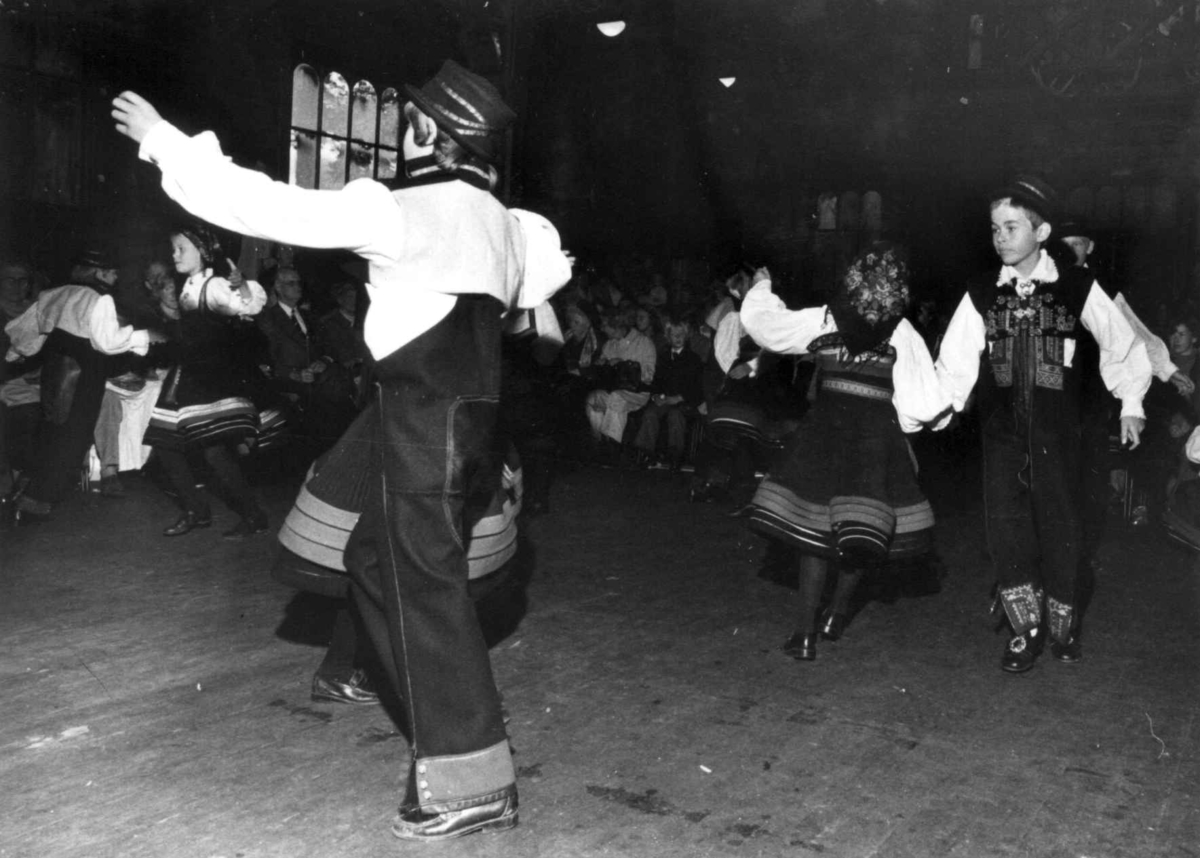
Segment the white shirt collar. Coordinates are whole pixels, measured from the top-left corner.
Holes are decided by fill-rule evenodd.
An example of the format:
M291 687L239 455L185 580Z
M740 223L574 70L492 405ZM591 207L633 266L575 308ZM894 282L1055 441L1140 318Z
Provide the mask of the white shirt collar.
M1020 275L1015 267L1007 265L1002 266L997 281L997 286L1015 279L1019 283L1025 284L1035 280L1044 283L1056 282L1059 276L1057 268L1053 260L1046 251L1042 248L1037 265L1027 278Z

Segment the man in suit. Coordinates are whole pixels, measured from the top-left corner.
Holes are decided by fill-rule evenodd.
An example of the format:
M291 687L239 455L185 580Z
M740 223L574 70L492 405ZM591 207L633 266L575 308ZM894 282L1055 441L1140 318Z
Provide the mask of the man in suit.
M347 375L329 354L316 326L300 307L304 292L302 280L297 269L284 267L277 272L273 286L277 302L258 315L259 325L267 339L270 363L275 386L294 405L301 433L313 441L320 451L332 444L353 418L353 393Z
M640 459L647 462L653 459L656 451L661 423L665 421L667 425L667 454L670 467L677 470L685 454L687 421L689 417L696 414L703 397L702 381L703 365L698 355L687 347L690 330L687 322L680 319L668 319L665 324L666 346L659 352L654 380L651 386L651 398L643 413L642 420L634 443Z

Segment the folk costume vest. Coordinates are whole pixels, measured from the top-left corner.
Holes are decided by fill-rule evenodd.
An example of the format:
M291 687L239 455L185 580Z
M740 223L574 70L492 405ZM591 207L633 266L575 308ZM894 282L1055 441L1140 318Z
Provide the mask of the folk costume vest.
M1083 268L1060 269L1057 282L1032 281L1033 292L1024 296L1016 278L997 284L998 270L994 270L967 285L971 300L984 321L988 347L977 393L983 424L1012 421L1008 428L1019 433L1027 432L1035 420L1041 428L1078 426L1081 374L1073 357L1081 335L1089 336L1079 321L1094 278Z

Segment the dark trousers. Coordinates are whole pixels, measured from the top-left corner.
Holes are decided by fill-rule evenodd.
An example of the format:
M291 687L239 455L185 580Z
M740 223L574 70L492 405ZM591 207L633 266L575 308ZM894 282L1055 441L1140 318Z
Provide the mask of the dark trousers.
M1066 607L1077 603L1077 581L1081 547L1081 526L1079 510L1079 434L1064 438L1064 433L1035 427L1013 431L1011 416L993 418L983 426L984 494L988 546L1001 596L1019 591L1038 595L1036 600L1023 599L1029 608L1020 621L1015 618L1011 601L1004 601L1015 631L1041 617L1040 594Z
M228 505L241 516L254 519L262 514L238 463L237 454L223 443L203 448L203 456ZM211 511L206 495L196 486L196 479L187 457L182 451L159 449L157 453L170 482L184 509L206 519Z
M35 460L36 441L40 416L40 406L37 402L22 405L8 406L0 403L0 492L5 494L12 489L11 477L14 468L27 471Z
M1114 464L1110 448L1109 428L1106 416L1097 414L1095 420L1085 420L1081 430L1081 495L1082 558L1085 563L1093 558L1102 541L1111 494L1111 474Z
M39 428L37 460L31 469L31 479L25 494L30 500L51 503L61 501L73 482L78 481L84 462L84 456L92 443L95 424L102 404L108 365L107 356L95 351L87 340L56 330L50 334L43 349L46 354L43 370L42 399L43 418ZM59 383L64 374L50 372L51 366L59 366L60 361L75 362L79 368L78 379L65 387Z
M500 314L493 299L460 297L453 312L433 328L377 364L378 418L374 428L375 484L344 554L352 582L352 598L385 672L404 705L413 756L403 804L438 813L490 802L515 791L512 763L488 652L468 588L465 507L475 493L493 490L500 474L491 451L498 407Z
M643 410L641 420L635 440L635 446L652 454L656 450L661 423L665 421L667 425L667 440L668 452L673 456L680 457L684 454L688 416L687 405L659 405L652 400Z

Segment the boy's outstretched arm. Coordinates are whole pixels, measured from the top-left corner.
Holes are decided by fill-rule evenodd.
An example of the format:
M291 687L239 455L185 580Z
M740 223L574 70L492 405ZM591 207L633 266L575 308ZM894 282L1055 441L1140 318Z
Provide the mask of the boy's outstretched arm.
M370 259L387 259L386 248L408 229L403 209L396 204L386 186L371 180L354 180L341 190L311 190L276 181L262 173L238 167L223 153L216 136L209 131L189 137L163 118L151 103L135 93L127 91L114 98L111 111L118 132L139 143L139 157L157 165L162 172L162 186L168 195L193 215L230 231L288 244L316 248L344 248Z

